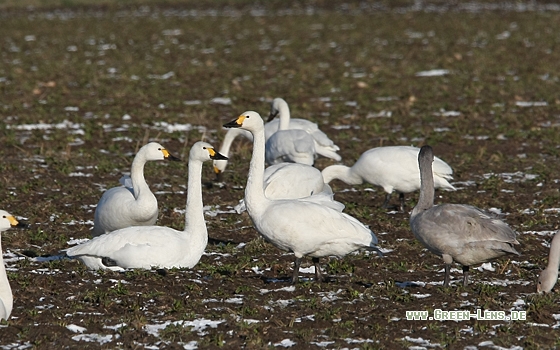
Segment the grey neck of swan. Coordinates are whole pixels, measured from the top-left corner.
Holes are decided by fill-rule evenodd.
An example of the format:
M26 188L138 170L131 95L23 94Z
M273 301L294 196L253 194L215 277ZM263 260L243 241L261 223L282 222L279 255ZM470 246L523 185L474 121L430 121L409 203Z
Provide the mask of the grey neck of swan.
M5 268L4 262L2 257L1 232L0 233L0 298L4 304L5 307L8 314L10 314L13 306L13 301L11 287L10 287Z
M262 206L262 202L267 200L264 194L263 182L264 184L265 154L265 136L264 129L253 132L253 146L252 157L250 163L250 171L248 177L245 193L245 202L249 214L257 212Z
M434 206L434 181L432 167L432 161L431 156L425 154L419 161L421 185L420 193L417 205L414 208L411 214L411 220L418 214Z
M137 154L134 159L131 166L131 175L130 175L134 192L134 196L136 200L145 193L148 192L151 194L149 187L145 180L144 173L144 166L146 163L145 157L141 154Z
M322 170L322 175L325 183L330 183L333 179L338 179L350 185L358 185L363 183L363 179L352 172L351 168L347 166L343 165L331 165Z
M556 272L556 275L558 275L558 271L560 267L560 231L555 234L555 235L552 240L550 248L548 264L546 269L551 269L551 270Z
M185 217L185 231L187 231L189 227L200 227L204 226L204 229L206 229L203 211L202 188L201 182L202 174L202 162L198 160L189 160L188 165L187 195Z
M290 119L291 118L290 113L289 106L285 103L281 103L279 106L279 119L280 117L279 126L279 130L287 130L289 129Z

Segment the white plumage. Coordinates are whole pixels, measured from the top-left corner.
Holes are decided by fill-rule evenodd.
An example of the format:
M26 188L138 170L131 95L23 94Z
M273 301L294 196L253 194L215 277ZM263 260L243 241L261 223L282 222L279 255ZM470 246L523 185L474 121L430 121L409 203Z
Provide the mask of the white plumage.
M4 210L0 210L0 320L5 319L6 321L9 317L13 308L13 297L12 292L7 275L3 259L1 241L2 233L12 227L22 227L26 225L20 223L10 214Z
M203 161L214 159L221 159L223 156L215 151L210 144L203 142L197 142L192 147L189 154L188 171L187 199L184 231L179 231L168 227L156 226L137 226L120 229L94 238L83 244L71 248L66 251L68 256L78 258L90 269L104 269L121 270L125 268L141 268L148 269L152 267L167 268L191 268L200 260L208 241L207 231L203 213L201 174Z
M400 209L404 212L404 194L420 190L420 173L418 165L418 158L419 148L408 146L388 146L370 149L362 154L353 166L349 167L344 165L332 165L325 168L322 172L325 183L330 183L333 179L338 179L350 185L357 185L365 182L382 187L387 194L382 208L387 208L393 191L399 192L400 198ZM447 163L436 157L433 164L435 187L450 190L456 190L448 181L452 178L452 169Z
M444 287L449 286L450 265L454 260L463 266L463 285L468 285L468 272L471 265L484 263L508 254L519 254L512 245L520 244L516 239L516 234L507 224L474 206L458 204L443 204L434 206L434 179L431 165L434 159L432 148L424 145L419 152L418 159L421 181L420 197L410 217L410 226L415 237L431 252L443 258L445 265L445 272Z
M537 288L537 293L548 293L552 290L558 279L560 264L560 230L555 235L551 241L547 267L541 272L538 279Z
M314 202L301 199L293 199L271 200L265 196L263 185L264 181L265 145L264 123L259 114L249 110L233 121L224 125L226 127L239 127L250 131L253 135L253 151L245 194L247 210L258 232L267 240L280 249L293 252L296 257L292 282L297 282L299 266L303 257L307 256L312 257L315 264L317 280L322 279L318 261L319 257L330 256L342 257L351 252L361 248L377 250L377 239L374 233L353 217L331 208Z
M91 233L94 237L123 228L133 226L141 226L154 225L157 219L158 213L158 205L157 200L145 180L143 170L147 161L160 160L180 160L168 152L161 144L155 142L151 142L142 147L136 155L132 163L130 177L124 177L119 180L124 187L115 187L108 190L103 194L97 205L94 216L94 226Z

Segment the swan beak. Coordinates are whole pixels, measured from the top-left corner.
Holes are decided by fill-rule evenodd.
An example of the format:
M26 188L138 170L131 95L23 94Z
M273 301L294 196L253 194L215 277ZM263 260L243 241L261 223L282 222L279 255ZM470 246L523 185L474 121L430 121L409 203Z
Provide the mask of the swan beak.
M274 118L278 116L279 112L280 111L273 111L275 112L271 112L268 117L267 122L269 122L273 120Z
M212 160L228 160L228 157L225 156L216 151L212 148L207 148L208 151ZM214 168L215 173L217 169L216 167L215 167Z
M223 172L219 170L215 165L214 167L214 171L216 175L216 182L222 182L223 174Z
M21 228L28 228L28 225L24 223L18 222L15 218L14 216L7 216L7 218L9 221L12 227Z
M240 116L234 120L231 121L223 125L223 127L228 128L238 128L242 126L243 124L243 122L246 117L243 115Z
M170 152L165 149L162 149L162 153L164 154L164 159L174 161L180 161L180 158L176 157L169 153Z

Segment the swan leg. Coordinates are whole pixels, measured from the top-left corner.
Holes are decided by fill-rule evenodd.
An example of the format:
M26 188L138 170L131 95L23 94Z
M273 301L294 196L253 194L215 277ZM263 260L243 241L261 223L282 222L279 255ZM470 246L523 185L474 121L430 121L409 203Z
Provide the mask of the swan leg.
M449 287L450 279L450 271L451 265L446 263L445 266L445 274L443 287Z
M389 208L389 204L391 196L391 193L388 193L386 196L384 201L382 205L382 208L386 209Z
M468 278L469 266L464 266L462 267L463 271L463 286L467 286L468 284Z
M400 211L403 212L404 212L405 204L404 193L400 192L402 193L399 193L400 206Z
M294 267L293 274L291 279L291 283L294 284L298 282L298 276L299 270L301 263L301 258L296 258L296 260L294 262Z
M316 282L320 282L319 283L324 281L323 278L321 268L319 265L319 258L315 257L313 257L312 260L314 264L315 268L315 276Z

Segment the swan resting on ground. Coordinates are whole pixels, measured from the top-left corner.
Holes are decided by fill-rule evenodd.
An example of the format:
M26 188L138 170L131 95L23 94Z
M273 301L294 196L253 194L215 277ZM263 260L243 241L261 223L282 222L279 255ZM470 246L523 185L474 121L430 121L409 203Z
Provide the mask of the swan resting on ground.
M192 147L189 153L187 195L184 231L179 231L168 227L158 226L137 226L120 229L94 238L87 242L71 248L66 251L67 256L78 258L91 270L106 269L119 271L128 268L138 268L149 269L153 267L164 268L190 268L196 265L200 259L207 245L208 237L203 211L201 176L203 162L213 159L223 159L222 155L214 150L212 146L205 142L197 142Z
M560 264L560 230L554 236L551 242L547 267L541 272L538 279L537 288L537 293L548 293L552 290L558 279Z
M419 200L412 212L410 219L411 230L416 238L431 252L443 258L445 265L445 272L444 287L448 287L450 278L450 266L454 260L463 266L463 286L468 285L468 272L470 266L490 261L508 254L520 255L513 246L520 243L516 240L516 234L507 224L474 206L458 204L443 204L434 206L434 183L431 163L435 160L431 146L423 146L418 155L421 183Z
M290 118L290 112L288 104L281 98L275 98L272 103L268 121L265 125L265 139L268 140L275 133L279 130L281 119L288 123L287 129L297 129L304 130L313 137L315 152L320 155L340 162L341 156L336 153L340 148L323 132L318 128L317 124L305 119L295 118ZM226 134L223 141L219 152L225 156L229 156L229 152L231 144L236 137L242 135L252 142L252 134L245 130L241 129L229 129ZM227 160L222 160L218 161L214 161L214 170L217 176L217 181L221 181L221 175L225 170L227 166Z
M348 254L361 248L379 251L377 247L378 240L374 233L353 217L341 212L314 202L301 199L289 199L273 200L266 197L263 189L265 166L265 142L264 123L260 115L253 111L247 111L231 122L224 124L225 128L240 128L250 131L253 135L253 148L245 194L245 201L248 213L252 220L257 231L268 241L281 250L293 252L296 258L291 282L295 283L298 279L299 266L303 257L308 256L312 258L315 265L316 280L321 281L322 277L321 270L319 266L319 258L327 256L335 256L341 258Z
M152 142L143 146L136 155L132 163L130 177L124 176L119 180L123 186L119 187L115 187L105 191L98 203L94 215L94 225L91 234L94 237L123 228L133 226L141 226L154 225L158 216L158 205L156 197L154 196L144 178L144 166L147 161L160 160L169 160L178 161L180 159L171 155L160 143Z
M321 203L341 212L345 208L344 204L334 200L334 195L329 185L324 183L321 171L314 167L297 163L280 163L266 168L264 174L264 181L263 185L266 197L270 199L293 199L300 198ZM244 200L241 200L239 205L235 207L237 212L240 213L246 210ZM232 130L240 130L238 129L229 129Z
M0 320L5 319L6 321L9 317L13 308L13 297L11 288L8 279L3 259L1 243L1 237L3 232L13 227L26 227L26 225L17 221L14 216L3 210L0 210Z
M341 149L322 131L318 128L317 124L305 119L295 118L291 118L289 107L286 101L281 98L275 98L271 105L271 111L268 118L268 122L265 126L266 132L268 133L268 127L274 131L288 129L300 129L306 131L311 136L314 143L315 152L319 155L339 161L341 160L340 154L335 153ZM275 129L272 129L277 116L280 118L279 122L280 126ZM272 135L266 135L267 141Z
M417 160L420 149L415 147L407 146L387 146L374 148L364 152L352 167L341 165L332 165L325 168L322 172L325 183L330 183L333 179L338 179L350 185L358 185L365 182L382 187L387 194L382 206L384 208L388 208L392 192L395 191L399 193L400 203L400 210L404 213L404 194L420 190L420 174ZM447 190L456 190L448 181L452 178L452 170L450 166L436 156L432 165L435 188L441 188Z

